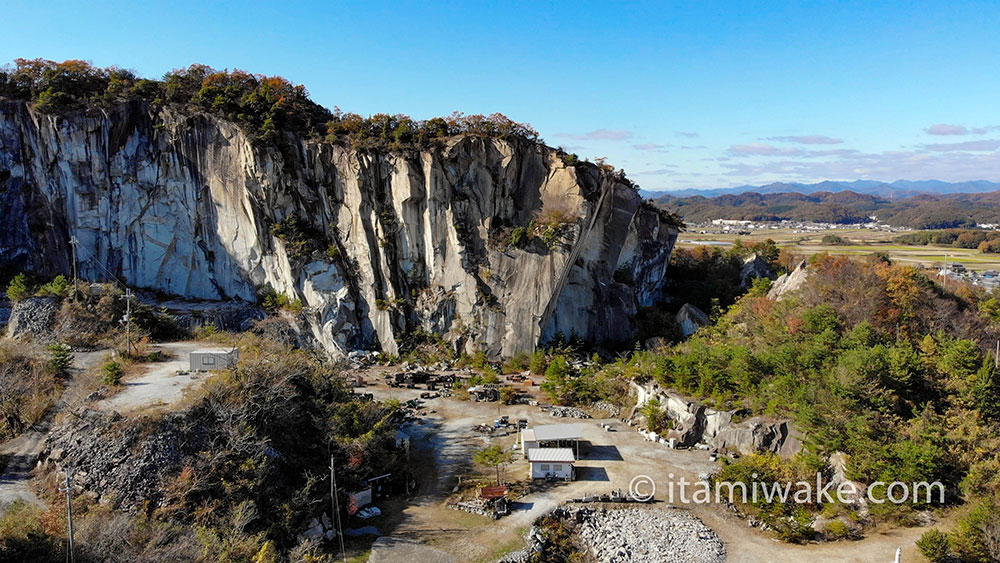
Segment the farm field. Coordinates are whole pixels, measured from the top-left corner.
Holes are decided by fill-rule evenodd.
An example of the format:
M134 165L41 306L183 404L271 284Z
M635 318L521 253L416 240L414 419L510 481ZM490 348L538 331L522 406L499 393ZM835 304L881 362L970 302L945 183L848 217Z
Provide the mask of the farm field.
M892 239L902 233L885 232L862 229L833 229L822 231L803 232L790 229L762 229L751 231L750 235L686 232L681 233L677 245L682 248L695 248L701 246L712 246L729 247L737 238L746 241L761 241L771 238L781 247L806 256L818 253L827 253L835 255L863 256L876 252L885 252L895 261L920 267L939 269L946 262L964 264L968 269L978 271L1000 269L1000 254L984 254L975 249L966 249L942 246L902 245L892 243ZM829 234L834 234L852 243L845 245L822 244L822 238Z

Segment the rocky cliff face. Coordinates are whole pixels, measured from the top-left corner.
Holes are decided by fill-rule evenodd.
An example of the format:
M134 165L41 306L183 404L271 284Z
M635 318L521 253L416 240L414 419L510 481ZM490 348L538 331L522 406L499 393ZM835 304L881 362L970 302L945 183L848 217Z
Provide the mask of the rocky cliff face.
M334 355L355 348L377 348L394 353L402 336L417 329L441 334L460 347L483 346L492 356L530 350L560 332L597 342L628 339L636 307L653 303L661 289L677 230L620 178L593 165L565 165L553 149L527 141L456 137L437 149L422 151L359 150L286 136L280 148L256 146L236 125L214 117L133 103L98 112L50 115L34 112L21 102L0 102L0 267L32 270L46 276L71 271L71 238L77 238L80 275L91 280L119 279L131 285L193 299L253 301L267 287L301 300L314 337ZM507 245L512 229L527 225L540 214L565 220L555 236ZM273 226L298 218L292 233L276 237Z

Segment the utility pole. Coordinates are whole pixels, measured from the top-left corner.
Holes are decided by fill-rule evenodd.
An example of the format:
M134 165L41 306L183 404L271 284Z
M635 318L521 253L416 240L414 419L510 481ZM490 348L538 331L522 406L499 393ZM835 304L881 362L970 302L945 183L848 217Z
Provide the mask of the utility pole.
M337 528L337 533L342 556L342 560L346 563L346 556L340 517L339 504L337 493L334 459L333 453L330 457L331 485L331 499L334 521Z
M69 242L71 246L72 250L72 264L74 284L74 300L78 299L78 284L77 265L76 248L78 243L78 239L75 236L71 237Z
M122 321L126 326L126 354L130 356L131 354L130 332L131 318L131 303L132 293L130 288L126 288L125 301L126 299L126 313Z
M65 484L67 500L68 532L69 539L67 557L67 563L75 563L75 551L72 506L70 469L66 468L65 472L66 474Z

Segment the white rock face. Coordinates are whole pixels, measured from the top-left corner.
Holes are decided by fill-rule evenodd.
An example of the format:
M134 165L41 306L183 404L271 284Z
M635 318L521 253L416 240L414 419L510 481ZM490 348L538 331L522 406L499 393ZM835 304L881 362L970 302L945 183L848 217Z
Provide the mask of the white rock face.
M675 319L681 329L682 334L685 338L692 335L700 328L711 325L711 320L705 313L693 305L686 303L681 308L676 315Z
M651 383L640 385L632 382L632 391L636 393L638 408L652 400L656 399L675 425L667 432L666 439L675 439L680 446L690 447L703 442L712 448L745 454L769 451L788 458L802 450L801 436L787 420L773 420L762 417L753 417L737 422L732 421L739 411L719 411L703 405Z
M808 275L807 265L805 261L801 261L792 272L783 274L776 279L768 293L768 298L780 301L802 287Z
M213 117L132 103L104 111L51 115L36 113L22 103L0 102L0 267L34 270L43 275L70 272L70 237L78 238L80 274L93 281L117 277L128 284L194 299L254 301L266 286L302 300L313 337L334 355L356 348L378 348L394 354L401 336L418 328L442 334L462 348L482 344L492 356L531 350L560 332L597 342L629 339L636 307L652 304L661 290L677 230L623 181L593 165L566 166L549 147L526 142L463 137L450 139L443 148L419 152L357 151L348 147L287 137L282 148L257 146L234 124ZM506 227L525 226L543 210L560 209L576 219L552 249L537 240L519 249L496 243ZM316 248L307 257L288 252L285 241L271 234L271 227L291 216L308 226ZM613 281L618 268L630 272L632 284Z

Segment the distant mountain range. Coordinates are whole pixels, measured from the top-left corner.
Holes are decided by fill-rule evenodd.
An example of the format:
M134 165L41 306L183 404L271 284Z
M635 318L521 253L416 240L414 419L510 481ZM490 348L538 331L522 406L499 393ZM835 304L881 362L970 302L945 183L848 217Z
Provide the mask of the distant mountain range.
M834 192L829 190L806 193L783 191L776 193L761 193L749 191L711 196L702 192L688 197L678 196L673 192L653 198L657 205L679 215L688 223L702 223L717 219L764 221L792 220L848 224L866 222L873 216L890 225L922 229L965 227L1000 223L1000 189L987 193L919 193L906 197L890 198L848 190Z
M655 199L662 196L684 197L695 196L711 197L730 194L740 194L748 192L764 194L791 193L809 194L819 192L829 192L834 193L848 191L890 199L905 198L921 194L943 194L966 193L970 194L1000 191L1000 182L993 182L982 180L950 183L938 180L922 180L918 181L900 180L889 183L870 180L856 180L852 181L825 181L811 184L778 182L760 186L746 185L729 188L703 189L689 189L666 191L655 191L639 190L644 197Z

